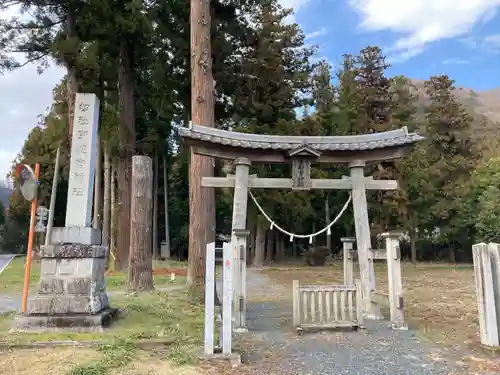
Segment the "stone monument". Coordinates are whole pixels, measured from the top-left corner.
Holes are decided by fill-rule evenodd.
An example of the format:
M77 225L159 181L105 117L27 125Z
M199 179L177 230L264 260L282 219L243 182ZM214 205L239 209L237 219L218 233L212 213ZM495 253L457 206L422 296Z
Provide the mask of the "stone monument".
M104 278L108 248L102 245L100 231L91 227L92 205L97 145L99 101L96 95L76 93L74 123L72 139L66 220L64 228L53 228L49 244L41 247L41 271L39 289L31 302L27 313L18 318L13 329L19 331L43 331L66 330L83 332L88 331L101 331L111 320L116 310L110 308L105 288Z

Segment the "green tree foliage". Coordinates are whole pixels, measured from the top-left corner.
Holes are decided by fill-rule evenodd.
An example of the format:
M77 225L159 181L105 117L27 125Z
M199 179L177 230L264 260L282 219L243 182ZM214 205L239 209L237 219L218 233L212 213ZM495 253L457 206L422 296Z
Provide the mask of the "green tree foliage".
M430 77L425 83L426 90L431 102L426 109L427 131L426 131L429 162L428 175L435 187L431 214L433 219L433 224L440 229L444 241L449 242L458 237L462 229L461 222L463 218L462 212L465 187L474 164L470 135L471 117L467 112L457 101L453 93L454 83L448 76Z

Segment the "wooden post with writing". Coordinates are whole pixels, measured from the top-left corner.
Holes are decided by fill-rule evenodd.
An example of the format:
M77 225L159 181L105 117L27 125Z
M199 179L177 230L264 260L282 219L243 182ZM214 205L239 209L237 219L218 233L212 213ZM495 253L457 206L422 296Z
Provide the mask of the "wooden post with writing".
M209 157L198 155L192 152L190 156L189 181L189 252L187 281L200 286L204 285L206 246L205 240L209 243L215 241L215 201L214 188L202 188L201 183L202 177L213 176L213 160ZM210 34L211 19L210 14L210 0L191 0L190 24L191 38L191 98L192 122L197 125L212 127L214 123L214 83L212 75L211 43Z
M153 188L153 174L152 159L146 156L134 156L132 159L132 177L130 230L130 248L128 272L127 292L139 292L153 289L152 268L152 208L153 198L152 194Z

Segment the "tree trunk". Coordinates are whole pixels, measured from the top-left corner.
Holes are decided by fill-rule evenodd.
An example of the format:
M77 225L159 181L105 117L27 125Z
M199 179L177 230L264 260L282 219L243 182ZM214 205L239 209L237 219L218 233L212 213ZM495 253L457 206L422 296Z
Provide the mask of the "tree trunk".
M151 223L153 199L153 172L152 159L146 156L133 156L132 163L131 206L130 229L130 249L128 270L127 291L129 293L146 291L153 289L152 265L152 232Z
M157 152L155 155L154 168L154 175L153 198L153 202L152 233L152 249L153 253L156 258L160 259L161 255L159 251L158 242L158 183L159 177L158 179L159 169L159 160Z
M282 234L278 232L277 232L275 238L276 236L276 260L277 262L281 262L284 260L285 256L285 247L284 238Z
M456 255L454 247L450 246L448 249L448 259L450 263L455 263L456 261Z
M117 230L116 232L117 224L117 216L116 193L116 181L115 183L116 173L115 168L113 164L111 164L110 185L110 198L111 202L110 213L110 255L112 259L115 259L116 255L116 246ZM115 263L113 260L113 264Z
M94 186L93 223L93 228L98 229L102 229L101 222L101 206L102 170L102 150L100 142L100 138L98 135L97 140L97 156L95 166Z
M416 228L412 225L411 224L410 231L410 242L411 258L411 262L415 264L417 263L417 250L416 246L417 240L417 232Z
M256 233L255 248L255 254L253 260L253 266L260 267L264 265L265 256L265 252L266 234L265 223L257 221Z
M132 157L135 151L135 115L135 67L134 44L132 36L128 35L122 38L120 48L119 89L119 114L120 128L119 132L120 142L120 154L117 167L118 199L118 231L123 235L117 236L117 243L115 267L117 271L122 271L128 266L128 258L130 247L130 237L126 234L131 232L130 224L131 210L130 205Z
M267 264L271 264L273 260L274 245L274 241L275 235L274 231L271 230L267 232L266 241L266 262Z
M330 207L329 200L329 193L325 194L325 225L327 225L330 223L331 219ZM330 254L332 249L331 242L331 235L328 234L328 230L326 233L326 247L330 250Z
M206 243L215 241L215 200L214 189L202 189L201 184L201 178L207 176L213 176L213 160L207 157L194 154L191 149L189 175L189 209L190 213L189 230L189 248L187 281L191 284L203 286L205 279L205 259ZM194 124L212 127L214 123L214 105L210 29L211 22L209 1L192 0L190 16L191 38L191 100L192 120Z
M105 246L109 246L110 242L110 218L111 196L111 178L110 161L108 149L105 146L104 151L104 189L103 200L104 198L103 207L103 215L102 238L102 244Z
M161 258L169 260L171 257L170 241L169 228L168 197L168 176L167 172L168 168L167 163L167 159L165 156L163 159L164 189L164 200L165 230L165 248L164 253L161 253Z

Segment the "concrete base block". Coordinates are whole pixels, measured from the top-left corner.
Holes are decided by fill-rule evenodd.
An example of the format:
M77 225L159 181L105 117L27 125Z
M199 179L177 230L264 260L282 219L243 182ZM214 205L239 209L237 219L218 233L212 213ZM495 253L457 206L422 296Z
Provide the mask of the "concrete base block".
M52 229L50 244L74 244L97 245L101 245L102 239L101 231L97 229L89 227L59 227Z
M408 326L407 325L403 323L404 324L399 324L391 323L390 327L394 330L402 330L406 331L408 330Z
M29 313L17 318L14 330L41 331L59 331L98 332L108 325L116 310L110 308L105 288L105 275L107 247L99 245L91 245L79 243L59 243L41 247L41 274L38 293L32 298Z
M101 332L110 325L112 321L117 315L118 309L109 308L97 314L89 315L85 314L77 315L52 315L48 316L26 315L22 315L15 318L10 332L66 332Z

